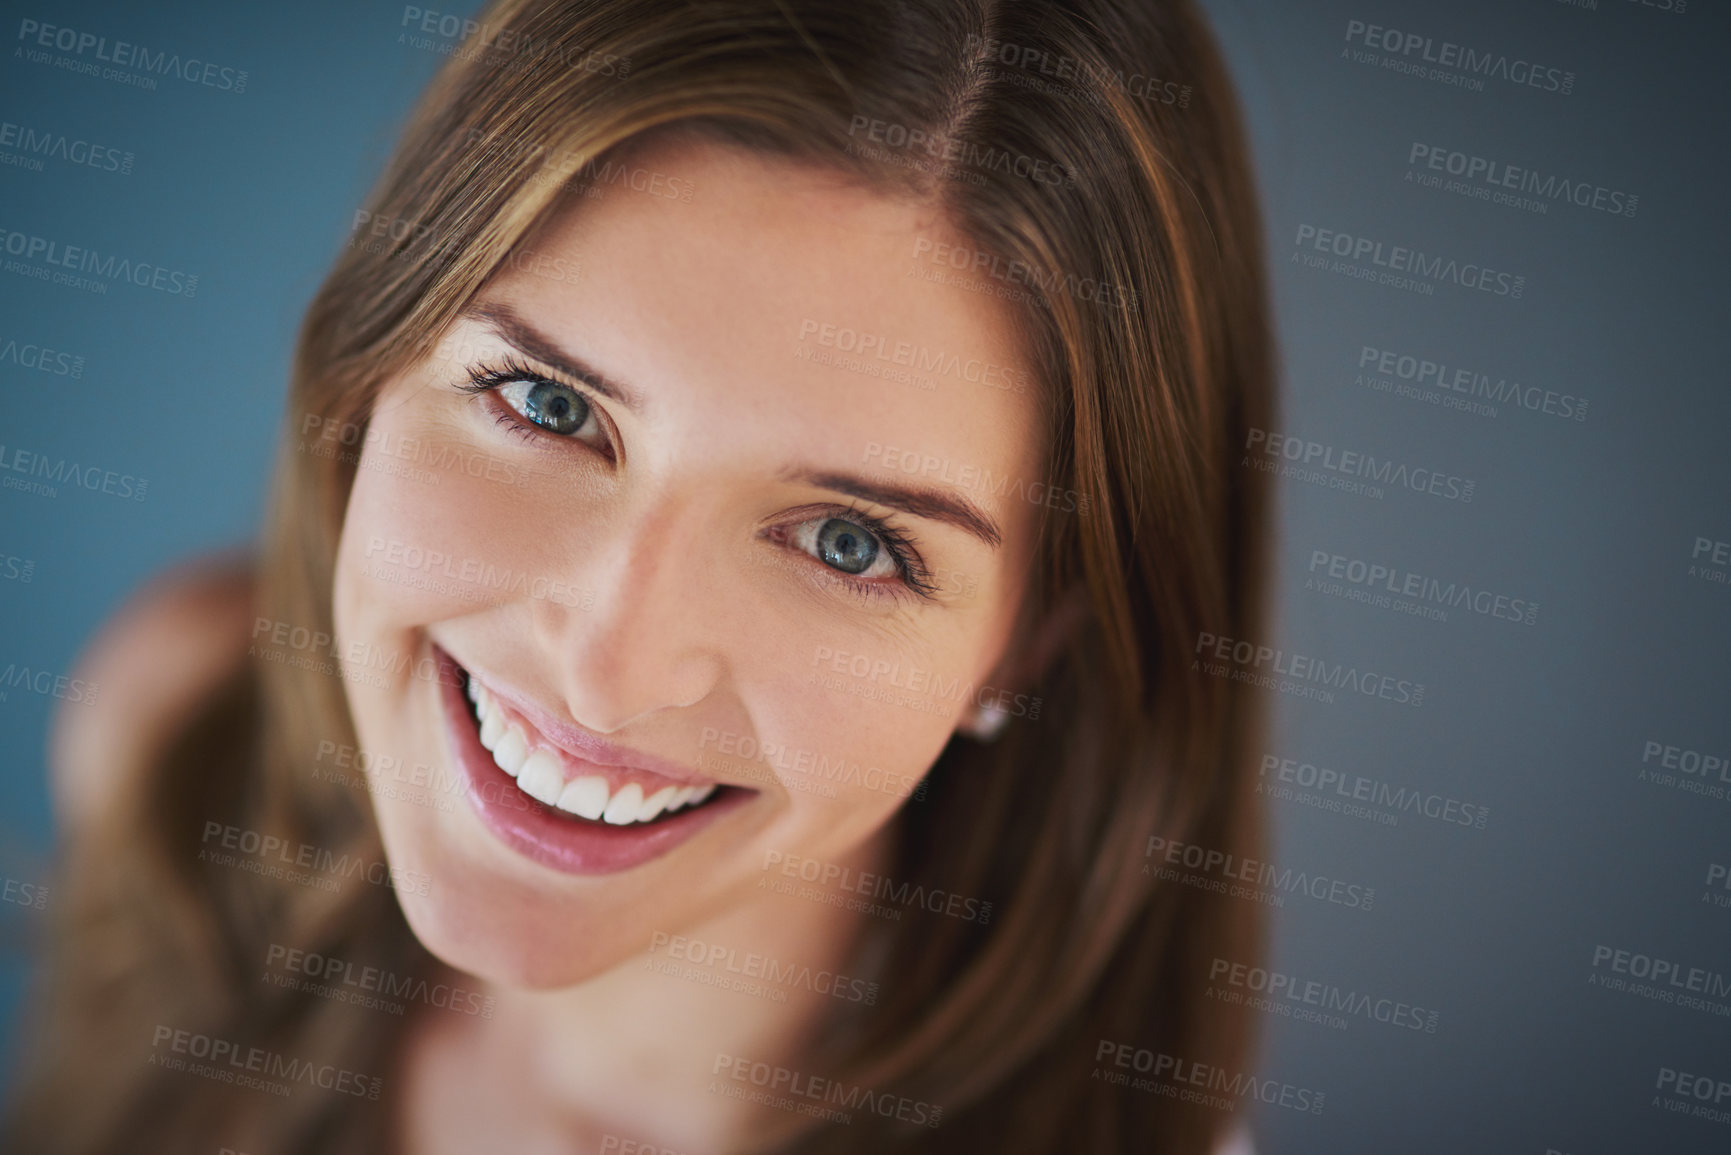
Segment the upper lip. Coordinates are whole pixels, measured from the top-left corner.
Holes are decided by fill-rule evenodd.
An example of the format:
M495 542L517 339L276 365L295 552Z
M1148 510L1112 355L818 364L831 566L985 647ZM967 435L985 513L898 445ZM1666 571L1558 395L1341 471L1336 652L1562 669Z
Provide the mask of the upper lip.
M465 671L532 725L546 743L575 759L601 766L631 769L657 775L682 784L706 784L715 780L695 774L679 763L613 743L572 722L563 720L517 689L471 666L463 665Z

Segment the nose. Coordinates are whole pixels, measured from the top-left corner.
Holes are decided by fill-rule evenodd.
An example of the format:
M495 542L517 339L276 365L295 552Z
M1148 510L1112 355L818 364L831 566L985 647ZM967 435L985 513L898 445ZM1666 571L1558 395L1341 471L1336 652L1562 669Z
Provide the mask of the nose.
M726 592L710 575L716 568L712 519L698 504L664 501L638 515L623 516L609 527L574 544L584 560L572 568L573 583L582 594L579 607L544 599L533 602L536 639L551 655L569 711L580 724L601 733L612 733L658 712L691 706L703 700L721 681L726 666L721 649L721 618L713 611Z

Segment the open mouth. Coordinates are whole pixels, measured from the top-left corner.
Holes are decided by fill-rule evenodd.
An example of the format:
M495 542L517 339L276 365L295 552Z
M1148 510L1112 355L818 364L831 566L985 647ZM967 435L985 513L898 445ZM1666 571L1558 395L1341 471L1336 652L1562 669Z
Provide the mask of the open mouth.
M450 745L465 776L470 801L483 821L504 842L537 861L569 873L593 874L625 869L671 850L725 813L756 797L756 790L717 783L657 761L658 770L637 763L652 761L642 757L610 757L606 744L561 733L559 742L538 727L505 689L476 676L435 645Z
M599 766L572 778L567 758L547 745L530 746L539 736L528 720L521 718L465 671L465 691L481 745L490 752L496 766L514 779L523 793L546 805L582 819L617 825L650 823L690 806L699 806L715 794L717 782L679 784L652 777L645 783L641 772Z

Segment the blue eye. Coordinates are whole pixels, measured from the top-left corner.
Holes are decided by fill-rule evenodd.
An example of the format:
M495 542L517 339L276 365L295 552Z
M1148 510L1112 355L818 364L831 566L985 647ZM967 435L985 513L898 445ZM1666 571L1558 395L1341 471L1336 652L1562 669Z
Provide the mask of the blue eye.
M825 521L816 533L815 541L820 559L833 568L852 575L857 575L866 571L879 553L879 545L875 537L862 527L837 517Z
M887 579L904 576L911 566L898 558L894 546L886 543L883 534L850 519L828 514L789 527L785 532L788 543L841 574L867 579Z
M570 436L582 430L591 418L591 407L586 399L574 389L556 382L519 380L511 382L499 390L501 397L532 423L562 436Z
M614 455L602 412L583 391L545 376L515 362L508 361L497 367L478 365L469 368L469 382L458 387L464 391L477 394L493 393L514 416L500 416L501 422L526 438L535 438L540 430L558 437L583 442L612 459Z
M588 402L570 388L550 382L540 382L529 391L525 401L526 415L534 422L561 434L568 434L580 428L587 419L589 408Z

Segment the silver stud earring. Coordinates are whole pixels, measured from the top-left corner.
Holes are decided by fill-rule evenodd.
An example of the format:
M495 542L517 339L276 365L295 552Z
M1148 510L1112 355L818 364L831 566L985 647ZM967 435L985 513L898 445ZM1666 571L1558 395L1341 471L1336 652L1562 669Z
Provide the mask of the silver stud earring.
M1003 733L1010 719L1010 713L1002 706L994 702L986 705L977 705L972 708L963 728L970 737L982 742L993 742Z

